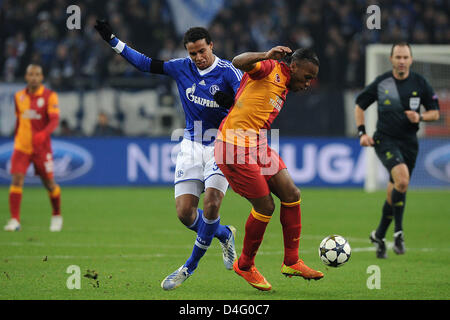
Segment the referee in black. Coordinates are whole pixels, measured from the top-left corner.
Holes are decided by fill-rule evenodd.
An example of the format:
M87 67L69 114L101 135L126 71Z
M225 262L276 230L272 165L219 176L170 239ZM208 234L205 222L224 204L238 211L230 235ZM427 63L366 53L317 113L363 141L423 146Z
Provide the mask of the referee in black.
M427 80L422 76L409 70L413 62L410 44L404 42L399 42L392 45L390 58L392 70L380 75L359 94L356 99L355 118L361 147L373 146L378 157L389 172L390 177L387 187L387 197L382 210L382 216L378 228L370 234L370 240L375 245L377 258L387 258L385 239L386 232L393 219L395 224L393 249L396 254L405 254L405 249L402 222L406 199L406 194L418 152L417 132L421 121L434 121L439 119L439 106L437 97ZM365 123L364 112L374 101L378 101L378 119L375 134L371 138L365 131ZM424 113L419 112L421 104L425 109Z

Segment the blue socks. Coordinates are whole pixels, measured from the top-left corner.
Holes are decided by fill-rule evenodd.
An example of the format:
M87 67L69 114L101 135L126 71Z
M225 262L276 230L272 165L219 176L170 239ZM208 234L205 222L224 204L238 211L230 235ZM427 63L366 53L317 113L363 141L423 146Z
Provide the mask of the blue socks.
M227 240L229 238L230 234L231 231L225 226L219 224L217 228L216 232L214 236L219 239L219 241L223 242ZM204 223L202 219L203 215L203 210L201 209L197 209L197 216L194 222L191 226L187 227L192 230L197 233L198 233L199 225L203 224Z
M212 241L214 237L218 238L220 242L225 242L229 238L231 231L228 227L220 224L220 217L215 220L209 220L204 217L202 209L197 209L197 215L192 225L187 227L197 233L197 236L193 250L191 255L186 262L185 265L188 269L188 273L192 274L197 267L200 260L206 252Z
M197 215L192 225L191 225L187 227L197 233L199 224L201 223L199 218L203 216L203 210L201 209L197 209Z
M197 230L197 236L193 250L191 255L188 259L184 265L187 267L187 270L191 275L197 267L200 260L206 252L212 241L220 224L220 217L215 220L209 220L204 217L203 214L198 214L195 222ZM191 225L189 228L191 229Z

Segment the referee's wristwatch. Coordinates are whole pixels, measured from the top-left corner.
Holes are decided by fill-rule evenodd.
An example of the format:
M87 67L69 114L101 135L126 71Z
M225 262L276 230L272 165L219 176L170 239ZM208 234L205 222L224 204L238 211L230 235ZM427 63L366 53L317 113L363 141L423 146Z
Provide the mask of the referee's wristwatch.
M365 125L361 125L359 126L358 127L358 137L360 137L365 134L366 134Z

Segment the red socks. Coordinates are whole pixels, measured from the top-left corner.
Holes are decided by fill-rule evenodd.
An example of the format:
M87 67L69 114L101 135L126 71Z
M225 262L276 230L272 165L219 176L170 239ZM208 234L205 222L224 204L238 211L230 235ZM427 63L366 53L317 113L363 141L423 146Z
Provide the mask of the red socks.
M18 187L14 185L10 186L9 195L9 203L11 218L15 219L20 222L20 208L22 197L22 187Z
M22 197L22 192L23 188L15 186L10 186L9 197L9 204L11 217L19 221L20 221L20 209ZM53 191L49 192L49 196L52 208L52 215L60 215L61 213L60 202L61 204L61 189L57 185Z
M243 248L241 256L239 258L238 265L240 270L248 270L254 263L255 256L260 245L263 239L264 233L268 224L270 220L271 216L266 216L261 214L257 212L252 208L251 213L248 218L245 227L245 232Z
M60 205L61 201L61 190L59 186L56 186L53 191L49 192L49 195L52 208L52 215L60 215L61 213Z
M280 220L283 228L284 248L285 252L284 257L284 264L288 266L295 264L299 259L299 254L298 254L301 229L301 212L300 205L301 199L300 201L289 203L281 202L280 216Z
M300 204L301 200L291 203L281 202L280 219L282 225L284 242L284 264L289 266L295 264L299 259L299 254L298 254L301 229L301 215ZM253 208L248 218L245 227L245 232L243 248L241 256L239 258L238 265L240 270L247 270L253 265L256 254L262 241L267 226L272 216L263 215L257 212Z

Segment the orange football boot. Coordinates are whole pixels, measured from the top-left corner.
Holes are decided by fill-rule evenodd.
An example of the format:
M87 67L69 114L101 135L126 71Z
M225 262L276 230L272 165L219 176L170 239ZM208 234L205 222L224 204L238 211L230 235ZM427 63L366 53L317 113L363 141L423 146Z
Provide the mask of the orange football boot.
M236 260L233 265L233 268L236 273L242 277L252 286L259 290L266 291L267 291L271 290L272 286L256 268L254 265L247 271L240 270L238 264L238 260Z
M303 260L299 259L298 262L293 265L289 266L288 266L283 263L282 266L281 270L282 274L283 274L288 277L297 276L303 277L304 279L311 280L311 279L318 280L322 278L323 278L324 274L322 272L314 270L310 268L304 264Z

